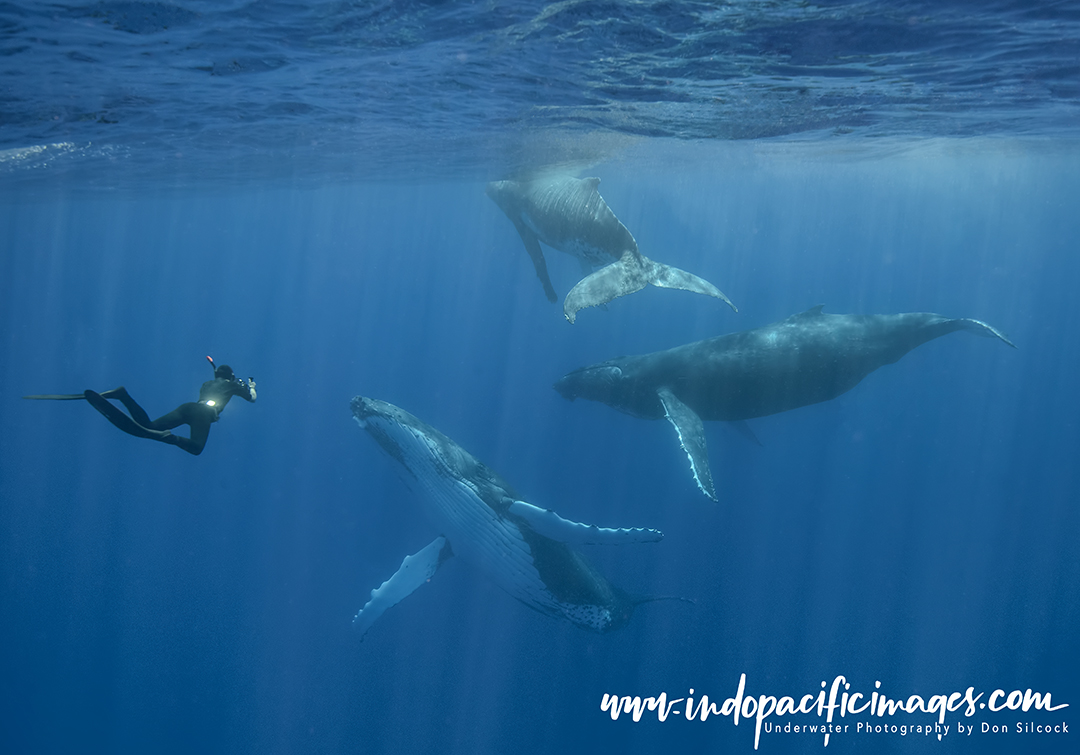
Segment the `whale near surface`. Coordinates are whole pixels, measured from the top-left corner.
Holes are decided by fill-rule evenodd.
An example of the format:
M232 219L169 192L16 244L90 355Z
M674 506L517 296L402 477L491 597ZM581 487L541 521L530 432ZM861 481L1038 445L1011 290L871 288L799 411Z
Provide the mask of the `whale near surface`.
M556 382L554 388L566 399L584 398L600 402L634 416L650 419L666 418L673 426L688 457L695 480L702 492L717 500L708 461L703 420L739 422L830 400L850 390L877 368L893 363L921 344L959 330L994 338L1016 348L1006 336L984 322L967 318L953 319L930 313L906 313L887 315L826 315L819 306L785 320L751 330L720 336L645 355L621 357L575 370Z
M570 521L553 512L521 500L503 479L442 433L396 406L379 400L357 396L350 401L354 419L401 468L405 481L421 498L428 516L441 535L417 553L406 557L396 574L371 593L371 600L357 613L353 623L364 634L384 612L430 580L441 564L454 555L477 568L509 594L539 612L568 621L585 629L602 633L625 626L636 605L655 598L631 596L605 579L570 545L655 542L664 537L658 530L605 528Z
M532 261L549 301L556 302L557 295L551 282L540 242L579 259L585 277L571 289L564 302L564 316L573 324L580 309L600 305L650 285L691 291L720 299L738 311L726 295L706 280L680 269L651 260L642 255L633 236L610 209L597 190L601 179L558 176L524 181L498 181L488 184L486 192L514 224Z

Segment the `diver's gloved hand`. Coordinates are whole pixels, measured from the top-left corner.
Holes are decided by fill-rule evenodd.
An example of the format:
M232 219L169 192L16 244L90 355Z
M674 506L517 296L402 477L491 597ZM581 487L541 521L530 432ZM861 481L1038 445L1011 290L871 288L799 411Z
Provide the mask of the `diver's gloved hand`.
M256 389L256 385L255 381L253 377L249 377L247 380L247 386L249 390L251 401L255 401L257 397Z

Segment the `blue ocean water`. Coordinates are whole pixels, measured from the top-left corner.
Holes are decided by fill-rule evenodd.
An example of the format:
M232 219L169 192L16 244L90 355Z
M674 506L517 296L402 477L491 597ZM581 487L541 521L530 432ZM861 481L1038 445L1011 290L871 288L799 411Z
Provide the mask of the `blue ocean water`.
M1080 8L1074 3L472 3L0 3L0 738L4 752L538 753L755 751L754 718L612 717L600 707L604 695L733 698L744 674L748 696L813 696L843 675L853 692L896 699L1030 690L1051 695L1056 710L948 711L948 733L862 732L857 725L926 726L937 714L845 715L840 733L771 731L772 724L822 724L816 713L765 718L758 752L1075 752L1080 700L1080 413L1076 399L1080 213ZM983 320L1007 333L1018 349L960 332L923 345L834 401L751 421L760 447L719 422L706 425L718 504L698 493L671 426L560 398L551 383L574 367L771 323L821 303L831 313L933 312ZM443 431L510 481L527 500L579 521L663 529L662 543L581 548L598 569L626 591L692 599L645 603L624 630L597 636L528 609L457 559L358 638L349 621L376 587L437 534L387 456L351 420L348 403L356 393L392 401ZM485 182L551 166L603 179L599 190L648 256L703 275L736 301L738 315L708 297L651 288L582 313L572 327L545 297L512 224L484 194ZM259 381L258 403L231 402L200 457L122 434L84 403L24 402L21 395L126 387L153 417L195 397L208 354ZM547 250L555 289L563 296L581 275L575 259ZM1025 725L1067 725L1069 733L1026 732Z

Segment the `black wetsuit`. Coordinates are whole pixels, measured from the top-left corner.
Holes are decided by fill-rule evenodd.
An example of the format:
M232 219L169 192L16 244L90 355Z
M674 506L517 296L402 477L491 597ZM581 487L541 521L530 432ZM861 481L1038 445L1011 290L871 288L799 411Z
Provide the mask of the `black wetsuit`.
M175 445L196 456L201 453L207 440L211 424L217 422L220 414L234 395L253 403L256 398L253 382L245 382L235 377L227 365L215 369L215 378L202 384L198 401L185 403L155 420L151 420L143 408L121 387L100 393L88 389L82 394L25 396L30 399L68 400L85 399L119 429L132 435ZM186 423L190 428L190 437L174 435L170 430ZM129 411L130 417L107 400L116 399Z

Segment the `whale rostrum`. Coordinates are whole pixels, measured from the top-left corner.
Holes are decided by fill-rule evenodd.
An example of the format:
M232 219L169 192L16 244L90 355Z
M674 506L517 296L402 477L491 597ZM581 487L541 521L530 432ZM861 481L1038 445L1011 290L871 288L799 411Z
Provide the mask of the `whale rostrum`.
M396 573L371 593L371 598L355 616L354 625L364 634L384 612L430 580L441 564L454 555L480 570L509 594L539 612L568 621L585 629L603 633L626 625L636 605L656 598L631 596L602 577L572 545L658 542L663 536L658 530L641 528L608 528L578 523L522 500L502 478L448 437L398 407L383 401L357 396L350 401L354 419L400 467L404 480L420 497L429 519L441 535L414 555L407 556Z
M690 461L692 474L702 492L716 501L717 497L709 467L703 421L727 421L736 423L833 399L848 391L879 367L895 362L917 346L957 330L998 339L1015 348L1007 337L987 323L971 319L952 319L926 312L885 315L823 314L821 305L781 321L751 330L716 337L650 354L621 357L575 370L557 381L554 387L566 399L584 398L601 402L634 416L650 419L666 418L673 426Z
M720 299L738 311L726 295L708 281L680 269L653 261L642 255L632 234L618 219L598 192L599 178L577 178L561 176L540 178L529 181L498 181L488 184L486 192L514 224L532 261L549 301L556 302L557 295L551 282L540 242L578 259L586 276L570 290L564 302L564 316L573 324L580 309L604 304L614 299L642 289L647 285L691 291Z

